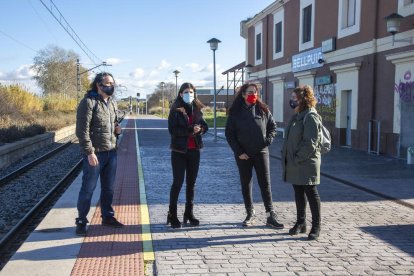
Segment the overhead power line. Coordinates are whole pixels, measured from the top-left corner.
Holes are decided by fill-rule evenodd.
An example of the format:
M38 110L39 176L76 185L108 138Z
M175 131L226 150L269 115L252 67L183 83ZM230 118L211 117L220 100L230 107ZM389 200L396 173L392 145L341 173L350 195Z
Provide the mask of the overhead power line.
M39 0L44 6L51 14L63 28L75 42L87 56L95 65L102 63L103 61L94 54L85 44L76 33L70 25L56 6L53 2L52 0L49 0L50 4L49 6L46 5L43 0Z
M38 51L34 49L20 41L16 39L10 35L0 30L0 33L17 43L26 48L31 50L35 52L39 52Z

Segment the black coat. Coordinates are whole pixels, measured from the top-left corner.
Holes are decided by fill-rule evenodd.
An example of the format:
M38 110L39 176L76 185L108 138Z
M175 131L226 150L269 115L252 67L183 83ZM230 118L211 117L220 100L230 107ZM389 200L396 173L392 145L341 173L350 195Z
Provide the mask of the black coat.
M179 96L173 104L170 109L168 120L168 129L171 136L171 141L170 148L175 151L186 153L187 151L187 144L189 136L194 136L197 149L201 149L203 146L202 137L200 136L208 131L208 126L204 119L201 110L194 104L192 104L192 108L189 108ZM193 135L193 126L196 124L200 125L202 129L199 133ZM190 126L188 114L192 111L192 123Z
M238 112L234 112L229 114L226 124L225 133L227 141L232 149L236 157L240 156L243 152L249 156L253 156L271 144L276 134L276 125L270 112L266 113L260 109L257 105L249 106L243 105Z

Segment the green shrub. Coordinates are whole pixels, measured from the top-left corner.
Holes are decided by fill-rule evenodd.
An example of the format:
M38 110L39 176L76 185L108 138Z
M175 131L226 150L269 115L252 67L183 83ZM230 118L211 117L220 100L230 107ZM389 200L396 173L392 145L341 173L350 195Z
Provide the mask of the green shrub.
M77 100L74 98L70 98L64 95L60 94L51 94L43 98L44 106L44 110L47 111L60 111L67 112L76 110L77 106Z
M31 113L42 111L43 107L43 103L40 97L39 97L34 94L27 91L19 85L12 85L6 86L0 85L0 96L2 99L2 105L0 105L0 115L11 115L15 114L26 115L33 114Z

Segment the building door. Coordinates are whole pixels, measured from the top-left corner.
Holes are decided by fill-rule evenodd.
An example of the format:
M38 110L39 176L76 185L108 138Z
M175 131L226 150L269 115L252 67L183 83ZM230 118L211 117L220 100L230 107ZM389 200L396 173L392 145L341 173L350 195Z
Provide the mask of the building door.
M351 123L352 105L352 91L345 91L346 95L347 103L346 124L346 146L351 146Z

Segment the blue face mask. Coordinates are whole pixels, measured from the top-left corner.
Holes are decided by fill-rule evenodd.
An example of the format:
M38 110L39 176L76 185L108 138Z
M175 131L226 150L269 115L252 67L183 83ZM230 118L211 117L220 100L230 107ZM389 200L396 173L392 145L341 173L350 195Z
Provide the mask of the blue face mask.
M194 93L184 93L183 96L183 101L188 104L191 104L193 102L194 98Z
M100 85L100 89L107 95L109 96L113 95L114 91L114 86L106 86Z
M298 101L291 99L289 102L290 107L293 109L294 109L299 105L298 102Z

